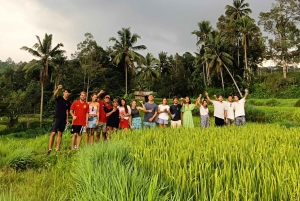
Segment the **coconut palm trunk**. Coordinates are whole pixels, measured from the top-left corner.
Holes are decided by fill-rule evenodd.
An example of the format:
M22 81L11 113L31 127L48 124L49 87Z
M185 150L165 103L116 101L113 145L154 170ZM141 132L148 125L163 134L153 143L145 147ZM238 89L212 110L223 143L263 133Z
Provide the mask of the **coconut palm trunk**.
M236 82L228 68L225 64L223 64L225 68L231 77L241 97L242 97L242 94Z
M43 111L43 102L44 96L43 98L44 90L44 83L41 82L41 95L40 110L40 128L42 128L42 123L43 117L42 119Z

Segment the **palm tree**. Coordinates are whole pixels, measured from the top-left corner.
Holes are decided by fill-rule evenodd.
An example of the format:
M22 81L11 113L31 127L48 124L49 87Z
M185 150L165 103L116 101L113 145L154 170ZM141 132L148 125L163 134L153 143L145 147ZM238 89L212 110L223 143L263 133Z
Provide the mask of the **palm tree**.
M146 57L145 58L142 62L142 64L139 68L139 75L141 80L145 82L148 82L148 88L150 91L150 86L151 82L155 81L159 76L158 66L159 64L159 60L156 59L151 53L147 53Z
M159 61L160 73L161 75L168 72L168 64L169 66L167 56L167 52L165 52L161 51L160 53L159 51Z
M205 47L207 38L209 33L211 33L213 29L209 21L205 21L205 20L198 23L199 30L196 30L191 33L197 36L197 41L196 45L198 46L202 44L203 46L204 47ZM206 61L206 67L204 71L204 63L203 66L203 70L204 82L205 80L205 70L206 70L208 86L210 85L210 74L208 64ZM201 54L201 47L199 51ZM206 86L206 83L205 84Z
M39 65L33 65L34 68L38 67L40 71L40 77L39 75L41 87L41 95L40 116L40 126L42 126L43 103L44 84L47 76L48 74L49 60L50 62L51 58L58 54L62 54L66 51L58 49L64 45L61 43L57 44L52 50L52 34L48 35L46 32L44 39L41 41L39 36L36 36L38 42L34 44L33 48L30 48L26 46L21 47L21 50L24 50L37 57L40 59Z
M222 67L226 67L225 68L229 74L233 81L240 95L242 96L242 95L236 82L234 78L226 65L231 66L233 63L233 58L226 51L225 46L226 48L225 41L225 37L221 35L220 34L219 32L215 31L208 35L208 42L206 47L205 48L205 53L204 57L205 59L209 64L209 68L214 68L221 73L222 85L224 90L223 76Z
M237 21L237 25L239 30L242 34L242 44L244 48L245 70L244 68L246 74L247 80L249 79L248 72L247 55L247 47L250 46L250 42L252 39L252 37L258 34L260 34L260 30L259 27L256 26L254 22L254 19L252 19L248 16L245 16L243 17Z
M66 64L66 61L67 57L63 55L59 54L56 54L52 59L50 63L51 63L51 66L53 66L53 74L52 72L51 77L54 76L54 89L56 89L59 84L61 80L61 79L65 77L65 74L63 74L63 68Z
M133 72L134 72L135 64L134 66L134 61L140 64L143 58L144 57L135 51L138 50L143 50L147 49L146 46L142 45L134 46L138 39L140 39L140 36L136 34L132 34L130 30L130 28L123 28L117 32L119 37L119 41L117 38L113 37L110 38L109 41L113 41L115 43L113 47L112 46L113 51L111 55L113 56L113 62L118 65L121 64L125 71L125 93L126 95L128 90L127 83L127 72L129 67L131 67Z
M248 15L251 13L252 13L252 11L249 7L249 3L245 3L245 0L233 0L233 6L227 4L225 8L226 10L225 14L229 17L230 17L231 21L235 22L236 21L243 17L243 16ZM237 47L238 53L238 66L240 65L239 56L239 35L238 38L237 43L238 49Z

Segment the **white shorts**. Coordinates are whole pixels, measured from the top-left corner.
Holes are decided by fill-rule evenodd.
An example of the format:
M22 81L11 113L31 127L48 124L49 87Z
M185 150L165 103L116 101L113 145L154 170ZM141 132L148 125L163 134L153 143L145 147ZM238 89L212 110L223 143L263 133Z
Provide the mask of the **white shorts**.
M171 119L171 127L173 128L177 127L181 127L181 120L176 121L172 121Z
M158 118L158 119L157 123L160 124L166 124L167 125L168 124L168 120L166 120Z

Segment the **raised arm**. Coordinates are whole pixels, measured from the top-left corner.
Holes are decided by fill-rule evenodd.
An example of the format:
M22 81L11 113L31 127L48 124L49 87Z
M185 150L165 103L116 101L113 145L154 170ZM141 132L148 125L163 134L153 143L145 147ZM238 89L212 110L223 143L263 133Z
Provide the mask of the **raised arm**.
M98 97L105 92L104 90L99 90L101 91L97 94L97 98Z
M245 89L245 92L244 99L248 98L247 97L249 92L248 89Z
M210 98L207 92L205 92L206 97L209 102L213 104L213 102Z
M199 96L196 101L195 105L198 106L202 105L201 104L201 100L202 94L199 94Z
M63 86L62 85L58 85L57 89L55 90L53 95L56 99L58 97L58 93L60 89L62 89Z

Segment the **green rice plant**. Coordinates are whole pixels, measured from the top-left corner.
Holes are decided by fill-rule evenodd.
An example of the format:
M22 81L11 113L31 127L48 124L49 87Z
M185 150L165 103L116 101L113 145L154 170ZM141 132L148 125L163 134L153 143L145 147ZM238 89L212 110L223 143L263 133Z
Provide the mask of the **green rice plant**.
M133 164L133 159L131 156L129 148L125 143L119 142L106 142L108 143L99 144L85 148L76 154L76 159L73 165L74 169L73 175L75 183L74 188L74 200L128 200L167 200L167 195L160 196L160 193L163 188L158 182L158 177L154 175L150 176L147 176L142 168Z

